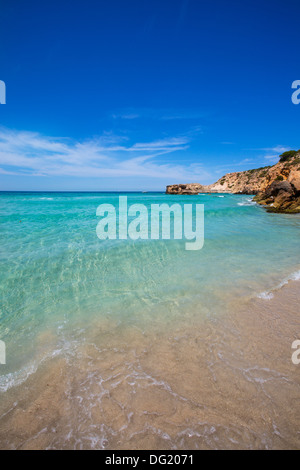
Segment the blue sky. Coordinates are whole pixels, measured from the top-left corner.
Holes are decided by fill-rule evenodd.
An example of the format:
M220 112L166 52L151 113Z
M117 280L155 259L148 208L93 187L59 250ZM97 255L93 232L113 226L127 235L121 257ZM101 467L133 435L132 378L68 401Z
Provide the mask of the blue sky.
M6 83L6 105L0 105L0 190L164 190L166 184L190 182L211 183L227 172L236 171L273 164L284 149L300 148L300 107L291 103L292 82L300 78L299 0L242 0L159 0L38 1L0 0L0 79Z

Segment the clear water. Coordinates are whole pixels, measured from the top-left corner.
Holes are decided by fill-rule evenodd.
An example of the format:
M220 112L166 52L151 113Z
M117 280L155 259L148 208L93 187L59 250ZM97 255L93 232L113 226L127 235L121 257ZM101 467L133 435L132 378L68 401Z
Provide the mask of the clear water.
M74 342L84 342L101 320L123 327L133 326L144 330L156 323L162 330L178 319L187 318L192 310L200 317L218 316L232 301L256 296L276 286L300 269L300 216L269 214L262 208L252 203L250 196L224 195L171 196L160 193L128 193L128 204L142 203L149 207L153 203L179 203L196 202L205 204L205 244L201 251L185 251L185 241L171 240L128 240L102 241L96 237L96 227L99 220L96 216L97 205L105 202L117 205L119 193L0 193L1 234L0 253L0 299L0 338L7 343L7 366L1 366L0 389L4 391L23 381L39 367L46 358L64 354Z

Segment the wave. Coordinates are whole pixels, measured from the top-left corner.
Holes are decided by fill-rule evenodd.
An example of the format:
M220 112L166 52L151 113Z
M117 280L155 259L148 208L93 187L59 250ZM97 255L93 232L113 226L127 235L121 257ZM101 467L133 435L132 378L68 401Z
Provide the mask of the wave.
M257 205L257 204L254 200L253 202L253 198L247 198L246 200L238 203L236 203L240 206L250 206Z
M45 352L41 355L37 357L25 365L20 369L13 372L8 373L4 375L0 376L0 392L6 392L10 389L14 387L18 386L26 382L29 377L37 372L41 365L54 358L59 357L63 357L66 359L76 355L76 348L83 343L75 339L65 339L63 332L62 341L54 347Z
M257 297L266 300L270 300L274 297L274 293L279 290L286 285L291 281L299 281L300 279L300 270L298 270L286 278L279 284L274 288L268 291L261 292L261 293L257 295Z
M48 352L44 357L37 359L33 361L19 370L14 372L9 373L0 377L0 392L5 392L14 387L20 385L26 381L31 375L36 373L41 364L48 360L57 356L62 353L63 349L58 349L53 351Z
M266 291L264 292L263 292L257 295L258 298L265 300L271 300L274 296L275 295L271 292Z

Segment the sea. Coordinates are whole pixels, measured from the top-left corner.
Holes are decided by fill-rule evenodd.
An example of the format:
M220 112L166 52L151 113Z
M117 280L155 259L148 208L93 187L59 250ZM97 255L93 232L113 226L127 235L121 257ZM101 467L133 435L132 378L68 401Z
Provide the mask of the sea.
M138 449L297 448L300 444L299 420L300 369L291 362L291 343L300 337L299 303L300 255L300 214L291 215L270 213L254 202L252 196L227 194L167 195L161 192L0 192L0 340L5 346L6 364L0 364L0 448L23 449ZM200 250L185 250L186 239L135 239L99 239L96 230L100 219L96 212L100 204L110 204L118 209L120 196L127 196L128 205L143 204L151 214L151 204L204 205L204 244Z

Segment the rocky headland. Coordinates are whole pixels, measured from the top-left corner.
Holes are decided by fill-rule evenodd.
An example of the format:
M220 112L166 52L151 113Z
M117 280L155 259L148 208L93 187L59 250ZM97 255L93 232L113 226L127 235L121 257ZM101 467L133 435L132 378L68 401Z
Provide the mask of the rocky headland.
M267 207L268 211L290 213L300 213L300 150L298 151L289 151L282 154L279 158L279 162L274 165L251 170L226 174L215 183L210 185L202 185L198 183L168 185L166 189L166 194L192 195L202 193L213 193L254 194L256 202Z

